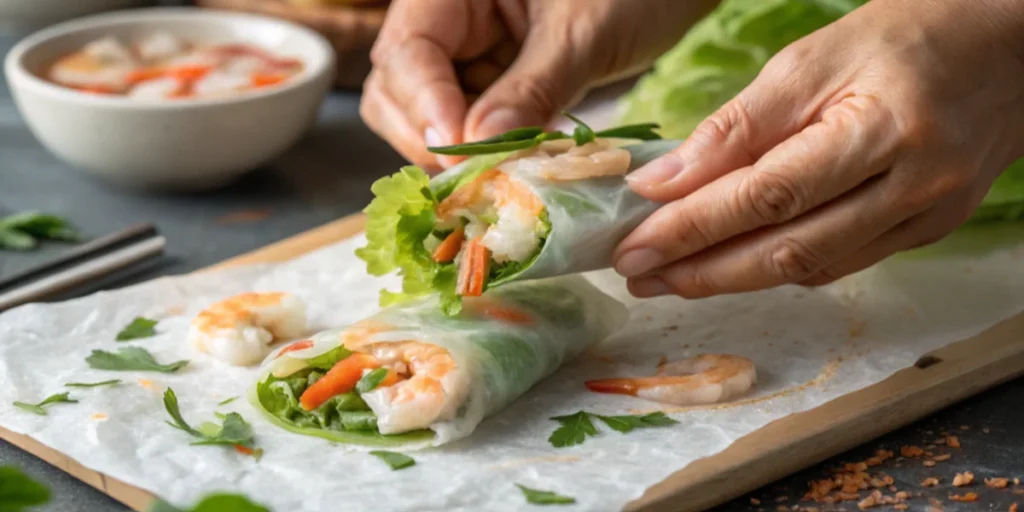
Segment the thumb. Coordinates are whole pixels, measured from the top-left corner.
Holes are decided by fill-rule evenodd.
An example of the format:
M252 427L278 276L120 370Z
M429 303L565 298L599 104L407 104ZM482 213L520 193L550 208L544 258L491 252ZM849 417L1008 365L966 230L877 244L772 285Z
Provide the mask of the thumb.
M518 56L509 69L490 87L484 92L467 113L465 129L465 141L477 140L499 134L509 130L525 126L544 126L559 112L578 99L584 92L589 79L590 53L576 51L565 35L558 35L537 27L527 37Z
M806 54L790 46L771 59L751 84L701 123L680 146L671 152L649 163L627 176L631 188L637 193L655 202L669 202L682 198L731 171L754 164L761 156L811 123L821 110L827 77L818 67L804 65Z

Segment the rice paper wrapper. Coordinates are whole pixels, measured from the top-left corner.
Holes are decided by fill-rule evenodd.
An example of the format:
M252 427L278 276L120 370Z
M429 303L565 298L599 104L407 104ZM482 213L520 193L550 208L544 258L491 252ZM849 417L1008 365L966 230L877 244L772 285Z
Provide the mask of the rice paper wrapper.
M461 315L452 317L442 314L436 297L390 307L365 319L361 324L379 326L370 339L377 343L415 341L444 347L455 361L467 394L448 398L461 401L453 418L428 425L436 436L425 443L422 438L403 441L401 436L395 436L397 442L388 442L388 437L371 439L365 444L401 446L406 449L436 446L469 436L483 419L504 409L538 382L607 337L624 324L628 316L626 306L599 290L580 275L510 284L483 298L468 299ZM286 347L270 355L262 367L260 381L293 359L306 359L326 352L340 345L345 328L315 335L313 347L290 352ZM530 322L502 320L477 312L487 307L513 311L529 316Z
M658 204L644 198L631 190L622 176L603 177L569 181L552 181L512 169L509 174L527 184L545 205L551 227L546 241L532 262L521 271L487 284L491 288L510 282L543 278L610 268L613 251L620 241L657 209ZM438 190L451 187L464 176L486 168L496 167L507 159L515 157L513 152L474 157L439 175L431 181L431 189ZM628 173L667 153L681 144L681 140L656 140L630 143L624 147L631 155Z

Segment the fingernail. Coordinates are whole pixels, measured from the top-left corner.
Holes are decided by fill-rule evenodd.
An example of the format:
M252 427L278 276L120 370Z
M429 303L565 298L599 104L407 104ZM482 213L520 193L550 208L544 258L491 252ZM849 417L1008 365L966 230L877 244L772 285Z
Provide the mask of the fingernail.
M629 288L632 294L639 298L647 298L673 294L675 290L659 277L647 277L631 280Z
M647 248L630 250L615 262L615 268L618 273L625 277L633 277L638 276L664 264L664 257L659 251Z
M538 124L535 120L531 119L519 111L507 108L502 108L489 113L479 125L476 131L476 135L480 138L485 138L500 134L514 129L519 128L533 124Z
M428 127L424 133L424 140L427 147L433 147L446 145L446 143L442 137L439 131L432 127Z
M662 184L670 180L680 173L684 167L684 163L682 159L674 153L669 153L643 166L639 169L627 175L626 180L632 184L643 185L649 186Z

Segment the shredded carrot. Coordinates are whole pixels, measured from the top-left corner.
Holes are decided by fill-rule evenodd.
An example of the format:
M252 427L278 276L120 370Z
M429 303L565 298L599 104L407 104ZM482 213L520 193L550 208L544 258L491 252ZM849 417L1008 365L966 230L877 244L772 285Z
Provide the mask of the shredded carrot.
M478 296L482 295L487 275L490 252L482 243L481 238L476 238L468 243L460 271L460 294L466 296Z
M97 85L93 86L89 86L75 87L74 89L78 90L78 91L90 94L111 95L117 94L120 92L115 89L104 86Z
M160 68L141 68L139 69L133 70L128 73L125 78L128 83L132 85L151 80L164 77L166 72Z
M297 342L284 348L275 357L275 359L279 358L285 354L290 352L297 351L309 348L313 346L313 340L305 340L303 341Z
M250 78L253 87L258 88L267 87L277 85L287 80L288 76L283 74L252 73Z
M634 379L604 379L600 380L585 381L585 386L592 391L600 393L623 394L635 396L638 390Z
M404 378L394 370L389 369L388 373L383 380L379 383L378 387L387 387L392 386L396 384L400 381L404 380Z
M251 456L255 453L252 449L240 444L235 444L234 447L237 452L244 455Z
M305 390L300 398L301 405L307 410L315 409L334 396L351 391L362 377L364 370L379 368L381 363L371 355L357 353L349 356L335 364L323 377Z
M478 315L487 317L504 322L512 324L529 325L533 324L533 317L528 313L514 306L499 303L484 297L476 299L466 305L468 310Z
M461 248L464 241L464 233L461 227L447 236L435 250L433 254L434 261L440 263L444 263L453 261Z
M167 76L183 81L191 82L201 79L213 69L211 66L192 65L188 66L182 66L168 69L166 73Z

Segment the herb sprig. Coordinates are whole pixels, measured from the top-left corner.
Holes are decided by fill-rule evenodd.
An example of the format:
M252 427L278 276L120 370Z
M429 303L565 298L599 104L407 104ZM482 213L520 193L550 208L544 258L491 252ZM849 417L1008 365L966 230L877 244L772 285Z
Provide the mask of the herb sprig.
M107 386L113 386L117 385L121 383L121 379L112 379L110 380L91 383L84 383L74 382L64 383L65 387L78 388L87 388Z
M172 421L167 421L167 424L184 432L198 439L192 445L224 445L242 447L239 451L248 454L254 454L254 436L252 428L240 414L234 412L217 416L223 421L222 425L206 422L198 429L194 428L185 421L181 414L177 398L172 388L168 388L164 394L163 400L165 408ZM255 451L257 456L260 451Z
M25 250L31 250L38 246L41 240L51 240L71 242L79 241L82 237L70 224L67 220L58 216L32 211L26 211L0 218L0 249Z
M155 327L158 323L158 320L149 319L144 317L136 317L116 335L116 341L120 342L151 337L157 334Z
M157 362L149 351L138 347L128 347L119 349L116 353L99 350L94 350L85 360L91 368L104 370L121 371L152 371L164 373L173 373L188 365L190 361L182 360L167 364L161 364Z
M377 368L364 375L357 383L355 387L356 391L361 394L367 393L377 388L383 381L387 377L389 370L385 368Z
M410 467L416 464L414 459L401 453L383 450L375 450L368 453L379 458L389 465L394 471L396 471Z
M650 428L671 426L679 423L662 412L656 412L644 415L605 416L584 411L580 411L571 415L552 417L551 419L560 423L560 427L553 432L548 440L551 445L557 448L574 446L582 444L590 436L597 436L599 432L591 419L596 418L615 431L622 433L628 433L641 428Z
M570 135L560 131L545 132L541 127L526 127L512 130L499 135L478 141L456 145L427 147L428 151L436 154L465 156L489 154L525 149L536 146L545 141L570 138ZM662 138L654 131L660 127L654 123L626 125L596 132L582 121L570 114L563 112L565 116L577 124L571 137L577 145L582 145L593 141L597 138L626 138L647 141Z
M37 404L33 404L19 401L13 403L13 405L29 412L43 416L47 415L47 412L44 406L57 403L76 403L79 401L70 398L68 392L51 395Z
M554 492L529 488L520 484L515 484L520 490L529 503L537 505L564 505L577 503L575 498L558 494Z

